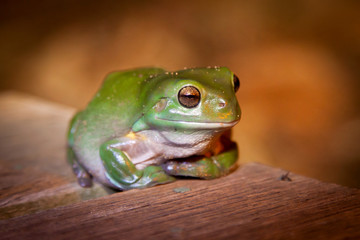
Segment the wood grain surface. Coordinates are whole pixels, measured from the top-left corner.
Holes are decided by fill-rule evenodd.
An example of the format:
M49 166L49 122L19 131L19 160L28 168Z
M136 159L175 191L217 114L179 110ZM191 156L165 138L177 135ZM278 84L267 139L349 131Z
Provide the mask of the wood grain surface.
M0 128L1 132L0 141L0 217L0 239L186 239L360 239L360 190L322 182L277 169L255 163L245 164L241 166L228 176L213 180L182 179L173 183L140 190L133 190L111 194L97 184L93 189L83 189L77 186L76 181L66 163L64 150L65 144L64 138L68 120L75 110L12 93L7 93L0 96Z
M0 94L0 215L0 219L23 215L84 200L106 195L108 190L96 184L93 189L83 189L76 183L76 179L66 161L66 134L69 121L76 109L44 101L40 99L26 95L13 92L5 92Z
M239 168L231 175L218 179L209 181L193 180L183 180L174 183L147 189L122 192L100 198L53 209L1 222L1 230L0 235L2 239L125 239L231 239L235 238L248 239L340 239L360 237L360 191L343 187L333 184L325 184L318 181L291 174L289 176L293 181L282 181L278 179L286 172L257 164L248 164ZM185 190L179 192L179 188Z

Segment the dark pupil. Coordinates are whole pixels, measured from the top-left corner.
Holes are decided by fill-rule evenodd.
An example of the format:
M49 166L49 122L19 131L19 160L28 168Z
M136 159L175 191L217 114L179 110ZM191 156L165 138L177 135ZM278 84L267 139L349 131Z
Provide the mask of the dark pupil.
M199 104L200 100L200 93L198 89L192 86L186 86L181 89L178 94L178 98L181 105L188 108L192 108L197 106Z
M234 74L233 77L234 87L234 91L237 92L240 86L240 82L238 77Z

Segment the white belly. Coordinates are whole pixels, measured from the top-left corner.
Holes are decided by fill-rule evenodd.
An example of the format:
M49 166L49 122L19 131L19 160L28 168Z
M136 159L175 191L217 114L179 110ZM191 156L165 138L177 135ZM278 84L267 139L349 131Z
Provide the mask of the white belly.
M132 161L138 169L142 169L150 165L158 165L169 159L184 158L195 155L202 155L210 150L218 139L222 132L223 131L206 130L189 133L190 132L168 132L162 131L162 132L150 130L146 130L136 134L143 140L138 142L136 146L132 147L127 153Z

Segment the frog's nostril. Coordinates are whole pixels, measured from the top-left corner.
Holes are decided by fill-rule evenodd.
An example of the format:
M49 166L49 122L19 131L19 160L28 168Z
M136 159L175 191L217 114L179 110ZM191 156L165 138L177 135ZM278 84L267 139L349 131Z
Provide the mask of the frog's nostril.
M165 109L165 108L167 104L167 100L164 98L163 98L158 102L157 102L155 106L154 107L154 108L156 112L160 112Z
M219 102L219 104L218 104L220 108L224 108L226 105L226 101L225 101L221 99Z

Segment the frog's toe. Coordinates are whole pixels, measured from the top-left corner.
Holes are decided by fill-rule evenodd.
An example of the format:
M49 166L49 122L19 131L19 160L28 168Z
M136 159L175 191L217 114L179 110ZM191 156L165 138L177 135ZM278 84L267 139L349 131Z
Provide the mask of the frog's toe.
M148 166L148 167L144 169L144 174L143 178L148 180L148 184L146 185L154 185L167 183L172 182L176 180L173 176L168 175L160 166Z
M171 182L175 181L175 178L167 174L163 171L159 172L152 174L150 178L152 179L152 182L160 184Z
M174 161L168 161L162 164L163 171L164 170L167 174L172 175L178 175L179 171L178 165L180 165Z
M85 188L88 188L92 186L92 179L90 178L86 178L87 177L83 178L78 178L78 183L81 187Z
M88 188L92 186L92 180L91 176L85 169L81 168L80 168L75 171L78 183L81 187Z

